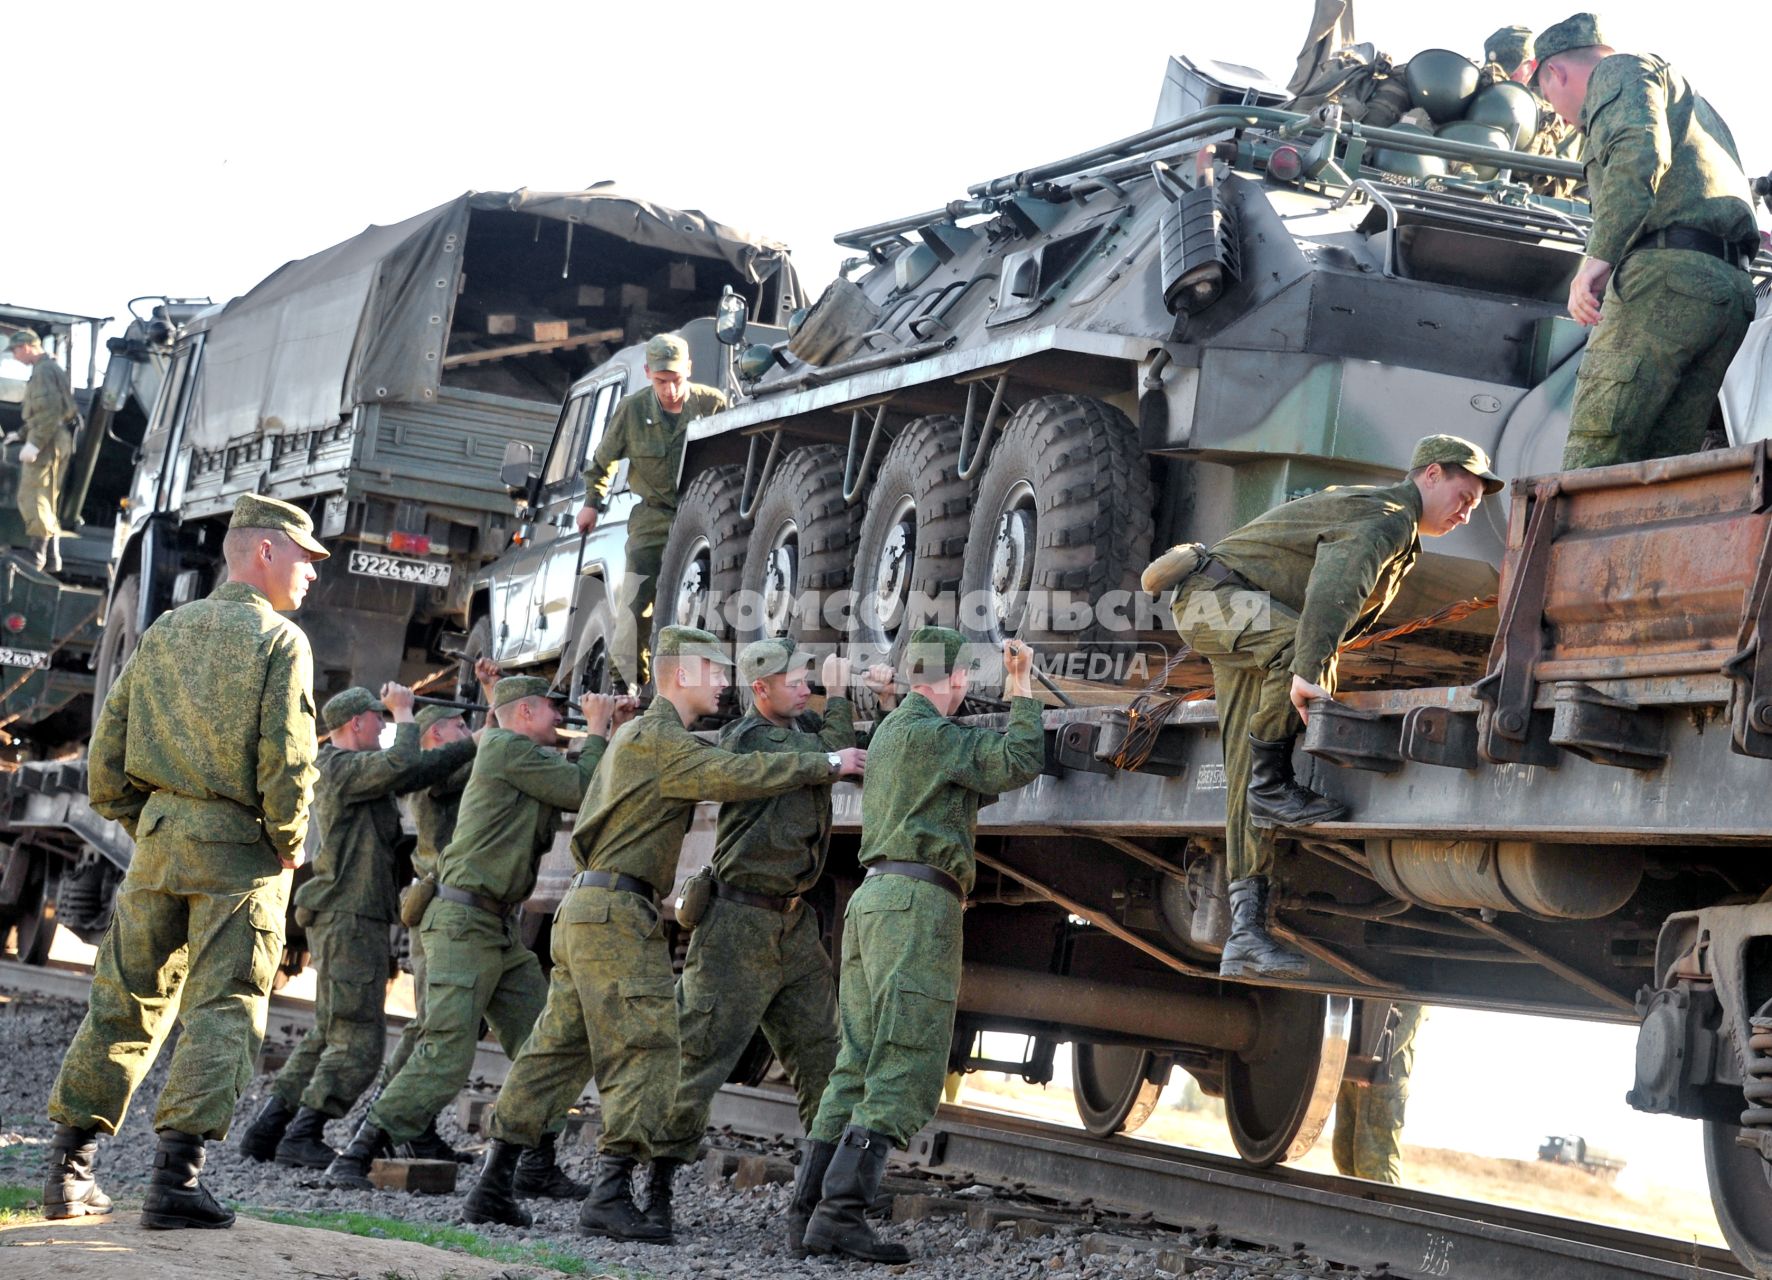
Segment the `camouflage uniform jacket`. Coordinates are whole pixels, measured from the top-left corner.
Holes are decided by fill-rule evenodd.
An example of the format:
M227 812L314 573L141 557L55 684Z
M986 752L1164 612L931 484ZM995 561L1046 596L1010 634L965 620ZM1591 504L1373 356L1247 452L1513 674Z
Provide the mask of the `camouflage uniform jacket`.
M869 778L863 789L862 837L858 857L863 866L882 859L923 863L950 874L969 892L975 879L974 836L981 798L1021 787L1039 775L1045 760L1040 701L1032 698L1013 698L1007 732L959 724L941 714L922 694L912 693L875 727L869 749Z
M1422 513L1421 493L1413 481L1405 480L1395 485L1333 487L1280 505L1226 536L1211 551L1211 556L1272 595L1275 601L1300 615L1291 672L1319 685L1326 679L1340 645L1370 628L1389 605L1419 555L1418 523Z
M1594 67L1582 107L1579 125L1587 137L1586 168L1593 219L1586 254L1616 266L1642 235L1678 225L1706 231L1729 243L1758 246L1757 224L1746 198L1748 186L1729 127L1683 77L1660 58L1615 53Z
M507 904L525 901L533 891L539 858L551 846L561 812L577 808L608 744L601 736L587 736L576 763L522 735L495 725L486 728L461 798L455 835L437 858L438 882Z
M687 429L692 421L727 408L727 399L721 391L701 384L689 383L683 408L674 415L664 412L651 386L624 398L615 409L585 473L588 503L599 512L606 509L619 460L629 459L628 488L652 509L674 512L678 502L678 487Z
M831 792L823 782L767 798L728 802L720 808L712 866L715 878L744 890L778 896L791 896L809 889L822 872L829 843L832 817ZM831 697L822 718L808 711L791 727L777 726L754 710L723 731L722 746L736 754L755 752L833 752L857 746L853 705L845 698Z
M303 847L317 772L311 650L303 631L273 610L267 598L251 586L231 582L156 619L107 694L89 751L89 797L95 812L120 822L131 835L145 834L168 817L200 838L250 842L260 830L274 852L288 858Z
M572 852L577 867L625 874L642 879L662 892L672 887L681 846L697 801L738 801L760 799L832 781L826 750L734 753L700 739L686 729L674 705L658 696L642 715L616 731L605 766L587 795L572 834Z
M45 355L33 368L21 405L26 442L41 449L51 444L56 430L78 418L78 411L67 374L54 360Z
M395 795L431 783L459 767L472 756L472 743L456 743L427 752L419 750L420 727L414 723L397 724L393 744L386 750L346 751L329 743L320 748L313 814L322 835L311 879L295 893L295 904L317 911L347 912L388 924L397 917L396 863L402 828Z
M440 852L452 839L456 828L462 793L471 774L473 742L468 743L470 758L447 777L411 793L410 810L416 833L416 846L412 855L413 870L421 878L435 873Z

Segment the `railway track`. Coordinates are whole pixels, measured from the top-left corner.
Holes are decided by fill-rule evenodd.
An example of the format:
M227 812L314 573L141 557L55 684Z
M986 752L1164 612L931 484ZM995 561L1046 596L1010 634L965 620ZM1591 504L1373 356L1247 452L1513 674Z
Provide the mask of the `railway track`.
M1649 1280L1710 1280L1749 1274L1727 1250L1589 1223L1280 1167L1261 1170L1232 1159L1118 1136L1104 1140L1058 1125L945 1104L905 1154L904 1163L948 1184L981 1183L1039 1199L1136 1216L1181 1232L1182 1248L1215 1253L1231 1240L1290 1257L1317 1256L1365 1276L1457 1280ZM749 1139L793 1139L801 1132L792 1096L782 1089L727 1086L715 1103L712 1125ZM0 990L84 1000L89 973L78 966L36 967L0 960ZM311 1004L273 995L270 1022L273 1031L301 1031L312 1025ZM502 1082L508 1065L497 1045L481 1044L474 1072L489 1084ZM407 1020L390 1018L391 1033Z

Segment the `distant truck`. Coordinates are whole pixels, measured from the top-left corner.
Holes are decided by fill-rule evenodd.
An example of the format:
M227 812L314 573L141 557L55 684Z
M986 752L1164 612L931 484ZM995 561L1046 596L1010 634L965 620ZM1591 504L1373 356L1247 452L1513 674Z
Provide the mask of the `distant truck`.
M1583 1137L1576 1135L1549 1135L1538 1147L1539 1161L1578 1167L1604 1181L1613 1181L1625 1166L1626 1161L1589 1145Z

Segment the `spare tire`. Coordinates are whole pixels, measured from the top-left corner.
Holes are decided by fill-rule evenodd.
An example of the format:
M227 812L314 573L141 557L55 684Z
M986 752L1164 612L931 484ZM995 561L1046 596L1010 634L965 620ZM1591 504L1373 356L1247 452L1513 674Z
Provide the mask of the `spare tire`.
M834 645L844 638L832 597L849 585L862 507L842 499L846 451L842 446L823 444L799 448L788 453L754 508L749 544L740 573L743 612L732 620L740 644L763 638L788 636L801 645Z
M751 522L739 516L742 468L728 464L699 472L684 488L662 558L653 613L652 652L656 652L658 633L667 625L699 626L727 642L733 637L727 606L738 590Z

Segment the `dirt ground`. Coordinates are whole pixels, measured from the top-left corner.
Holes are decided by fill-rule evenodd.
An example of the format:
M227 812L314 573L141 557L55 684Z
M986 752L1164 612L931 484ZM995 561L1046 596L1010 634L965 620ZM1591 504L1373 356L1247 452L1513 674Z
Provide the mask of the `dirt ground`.
M231 1230L146 1231L134 1212L121 1212L104 1217L0 1227L0 1273L12 1280L189 1280L191 1276L300 1277L304 1280L539 1280L560 1276L561 1272L498 1262L404 1241L369 1238L320 1229L279 1225L241 1216Z

